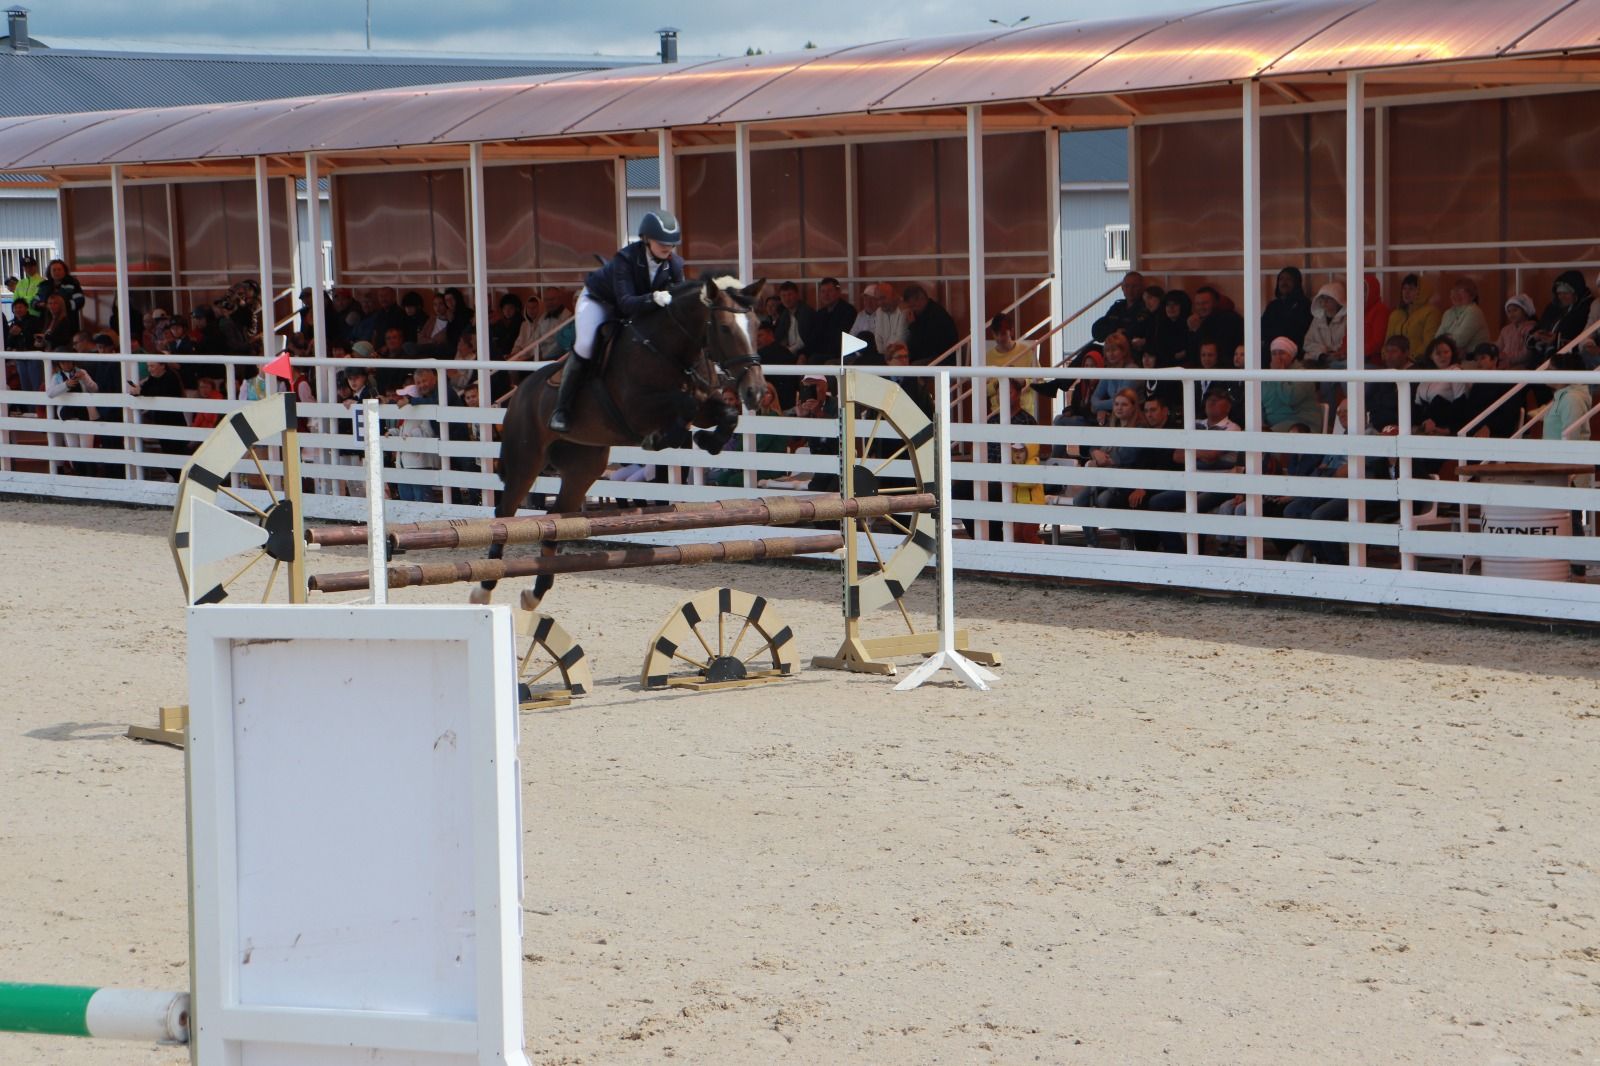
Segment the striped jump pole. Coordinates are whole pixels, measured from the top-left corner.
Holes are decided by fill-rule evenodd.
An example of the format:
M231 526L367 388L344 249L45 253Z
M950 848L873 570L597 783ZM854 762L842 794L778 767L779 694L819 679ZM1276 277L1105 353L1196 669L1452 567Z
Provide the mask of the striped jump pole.
M165 1044L187 1044L189 1040L189 993L0 982L0 1032L36 1033Z
M772 538L655 547L641 546L609 551L587 552L495 560L482 559L430 564L391 564L386 569L390 589L536 576L672 565L686 565L778 559L840 550L845 541L840 533L828 533L811 536ZM363 570L315 575L308 580L311 591L330 593L361 591L369 586L369 573Z
M845 518L866 520L891 515L934 511L938 501L932 493L910 492L861 497L819 496L781 496L720 502L671 505L671 509L645 513L548 515L428 522L389 527L388 538L391 551L483 548L495 545L599 539L632 534L671 532L741 525L789 526L813 522L835 522ZM307 542L324 546L365 544L368 531L363 527L328 527L307 529Z

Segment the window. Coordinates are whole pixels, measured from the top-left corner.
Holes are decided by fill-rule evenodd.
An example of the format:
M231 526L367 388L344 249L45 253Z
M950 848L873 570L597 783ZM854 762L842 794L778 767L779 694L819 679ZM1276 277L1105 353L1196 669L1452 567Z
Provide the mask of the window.
M1114 224L1105 226L1104 233L1105 255L1105 269L1109 272L1125 272L1131 269L1130 228L1129 224Z

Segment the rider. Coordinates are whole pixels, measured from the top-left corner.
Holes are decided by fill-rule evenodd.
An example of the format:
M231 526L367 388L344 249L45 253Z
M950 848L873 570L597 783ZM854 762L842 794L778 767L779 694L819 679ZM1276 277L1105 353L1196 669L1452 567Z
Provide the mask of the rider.
M571 405L591 367L596 335L602 324L615 314L630 319L648 307L666 307L671 301L670 289L684 281L684 262L674 249L681 241L681 228L673 215L663 209L646 213L639 224L639 240L626 245L604 266L590 273L575 305L576 340L565 370L549 425L556 432L568 431Z

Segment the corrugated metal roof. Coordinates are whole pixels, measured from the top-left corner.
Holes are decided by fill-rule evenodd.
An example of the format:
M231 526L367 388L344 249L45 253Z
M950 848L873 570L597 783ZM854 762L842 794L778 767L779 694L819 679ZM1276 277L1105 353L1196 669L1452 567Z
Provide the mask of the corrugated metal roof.
M47 48L23 53L0 48L0 110L9 115L40 115L223 103L328 94L594 70L621 65L624 61L599 58L523 58L444 59L404 55L317 55L153 53Z
M622 134L658 128L788 120L990 102L1058 99L1221 85L1291 72L1301 76L1356 69L1378 71L1446 62L1499 60L1600 51L1593 29L1600 16L1598 0L1262 0L1209 6L1193 13L1045 25L1013 30L685 64L526 77L440 87L376 90L257 103L0 121L0 170L250 157L255 155Z

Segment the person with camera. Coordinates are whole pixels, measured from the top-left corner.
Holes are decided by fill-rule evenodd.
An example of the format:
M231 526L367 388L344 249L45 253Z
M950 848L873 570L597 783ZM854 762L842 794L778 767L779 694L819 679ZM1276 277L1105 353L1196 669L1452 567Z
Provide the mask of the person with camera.
M46 394L49 399L99 393L99 389L92 376L72 359L64 358L56 362ZM71 431L50 434L52 443L55 447L71 447L87 451L93 449L95 438L93 432ZM98 409L88 406L64 403L59 405L56 418L63 422L89 422L98 418ZM85 462L64 462L64 473L98 477L98 464Z

